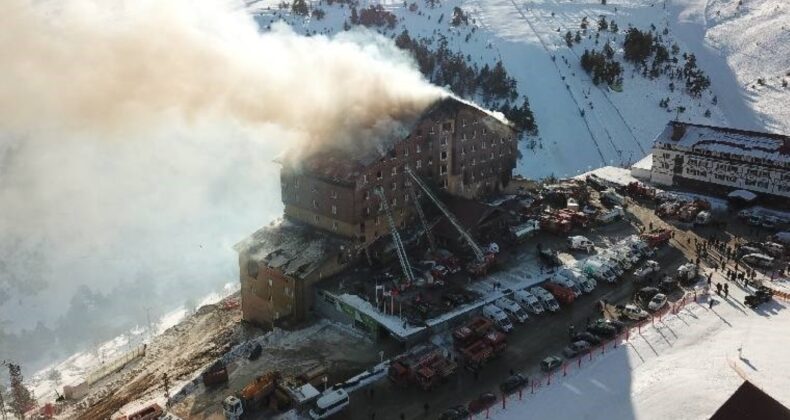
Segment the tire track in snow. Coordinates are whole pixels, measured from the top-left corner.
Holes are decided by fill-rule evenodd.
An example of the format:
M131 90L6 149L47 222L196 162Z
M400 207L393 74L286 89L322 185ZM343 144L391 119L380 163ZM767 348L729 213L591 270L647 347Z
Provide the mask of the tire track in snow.
M628 123L617 106L613 102L605 89L604 89L599 85L592 83L592 79L584 72L582 72L583 77L586 77L591 85L595 87L617 115L632 138L642 153L646 156L647 152L636 136ZM590 22L595 22L597 17L598 16L591 16L587 13L584 13ZM572 48L568 48L575 57L580 61L580 57L576 51ZM570 28L566 25L558 25L563 29L569 30ZM557 4L556 0L552 3Z
M533 26L531 22L517 4L515 0L510 0L516 10L527 23L546 52L551 56L551 52L548 47ZM589 133L603 164L606 165L607 163L606 159L591 127L585 116L581 116L581 117L585 124L586 128ZM579 110L585 109L579 102L571 90L568 88L566 90L575 104L576 104ZM551 60L558 74L562 77L562 74L555 60ZM567 83L565 83L568 87Z

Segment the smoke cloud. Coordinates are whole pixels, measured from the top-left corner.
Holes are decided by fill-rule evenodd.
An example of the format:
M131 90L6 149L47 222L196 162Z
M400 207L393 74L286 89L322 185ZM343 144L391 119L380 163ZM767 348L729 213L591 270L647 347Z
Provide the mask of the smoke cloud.
M0 354L32 361L58 356L35 351L70 351L145 320L146 307L167 309L237 281L237 261L231 245L281 213L278 169L271 161L287 149L305 152L328 146L359 148L381 140L445 93L423 79L411 61L384 37L354 30L331 38L299 36L283 24L263 34L239 2L200 0L69 0L63 1L5 0L0 3L0 167Z

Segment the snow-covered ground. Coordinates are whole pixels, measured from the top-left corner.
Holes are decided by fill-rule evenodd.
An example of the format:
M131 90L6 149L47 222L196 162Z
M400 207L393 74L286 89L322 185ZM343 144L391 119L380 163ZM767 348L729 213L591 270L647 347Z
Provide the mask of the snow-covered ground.
M784 404L790 406L790 361L785 350L790 343L788 302L774 301L753 311L742 304L745 292L730 282L730 298L715 296L716 304L709 310L706 297L701 295L699 304L691 303L677 315L666 316L654 326L648 325L642 328L641 333L632 333L627 343L615 349L610 346L602 356L598 350L592 361L584 360L580 370L573 363L566 377L556 373L550 386L543 385L534 395L527 393L520 402L517 397L508 402L506 411L498 404L490 417L497 419L530 418L574 419L585 418L598 418L621 419L704 419L709 417L745 379L750 381ZM713 282L725 281L720 276L714 275Z

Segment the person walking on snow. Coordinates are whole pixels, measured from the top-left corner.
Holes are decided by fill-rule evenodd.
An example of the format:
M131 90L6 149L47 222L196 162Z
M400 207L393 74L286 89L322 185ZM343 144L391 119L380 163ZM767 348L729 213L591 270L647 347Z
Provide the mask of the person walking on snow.
M716 286L718 296L719 295L721 295L722 288L722 284L721 283L717 283Z
M712 307L714 303L715 300L711 298L709 301L709 309L712 309Z
M724 284L724 297L727 298L728 298L729 288L728 284Z

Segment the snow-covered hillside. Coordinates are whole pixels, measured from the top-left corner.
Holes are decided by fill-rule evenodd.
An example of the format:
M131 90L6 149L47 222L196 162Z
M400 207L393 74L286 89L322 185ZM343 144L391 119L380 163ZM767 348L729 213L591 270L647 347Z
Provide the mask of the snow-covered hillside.
M736 58L716 61L717 53L708 47L706 36L735 47L745 51L737 54L760 54L745 46L759 31L736 32L737 24L725 20L708 31L707 21L696 23L694 10L706 4L704 0L653 1L629 0L599 1L542 0L536 1L504 0L446 0L431 7L428 2L360 1L358 10L373 4L382 4L398 18L395 28L373 27L381 33L393 38L405 30L411 35L435 39L439 36L447 36L449 49L468 57L473 65L480 67L501 60L510 74L518 83L519 94L528 96L538 124L538 136L522 143L523 158L518 165L518 173L533 177L573 175L604 164L625 165L636 161L648 153L653 139L667 121L674 118L701 123L726 124L746 128L788 131L778 122L786 108L787 89L782 89L777 74L790 55L790 47L780 43L787 31L776 29L763 35L774 50L769 71L758 64L763 53L747 61ZM622 59L622 42L629 27L645 30L653 29L667 47L676 43L680 55L691 52L699 57L700 66L712 80L712 86L698 98L693 98L680 87L670 92L670 80L665 74L653 79L642 76L636 68ZM289 8L280 8L275 0L251 1L249 8L265 31L273 21L284 20L302 34L330 34L343 30L352 16L347 4L312 2L312 8L326 12L324 19L294 15ZM622 92L610 89L605 84L595 85L578 63L585 49L601 48L609 40L614 48L615 58L624 66ZM764 26L779 27L783 8L767 0L742 9L740 20L744 26L758 19ZM775 75L772 86L758 87L763 90L759 102L747 97L739 85L741 76L754 78L757 70ZM457 5L470 17L468 25L452 26L450 19ZM619 31L598 31L596 24L601 16L617 24ZM568 31L582 33L581 41L568 47L561 36ZM727 3L712 0L705 12L724 7ZM763 15L769 10L779 10L780 16L771 21ZM591 27L583 31L580 23L586 17ZM669 107L661 108L658 102L669 98Z

